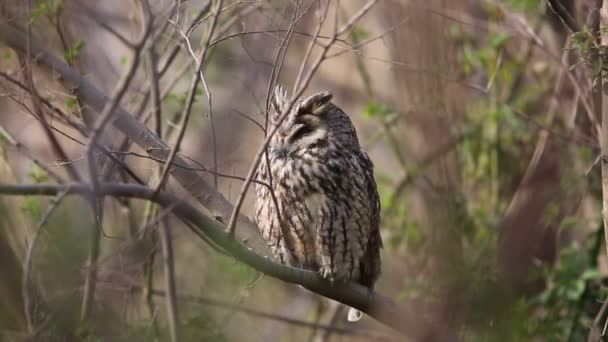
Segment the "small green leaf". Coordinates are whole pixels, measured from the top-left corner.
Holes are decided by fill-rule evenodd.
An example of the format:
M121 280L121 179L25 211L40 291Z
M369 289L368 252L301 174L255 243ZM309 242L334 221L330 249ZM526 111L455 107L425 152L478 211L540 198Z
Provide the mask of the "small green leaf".
M363 115L366 118L371 118L375 117L385 121L390 121L394 116L399 115L389 108L389 107L382 103L374 101L371 101L366 104L364 108Z
M601 274L600 273L597 269L587 269L580 275L580 279L585 280L589 280L596 279L600 278Z
M48 180L48 175L46 171L45 171L37 165L33 164L29 170L28 172L28 176L34 181L40 183Z
M41 210L41 203L39 198L35 196L25 196L24 199L22 209L25 214L31 217L36 219L40 216Z
M66 107L70 109L74 108L78 103L78 100L75 98L68 98L65 102Z
M509 37L506 33L502 32L498 32L498 33L492 35L489 40L490 45L494 48L497 48L503 45L503 44Z
M357 43L362 41L369 37L370 36L369 32L362 28L358 26L353 29L353 30L351 34L351 38L353 42Z
M84 49L85 44L82 40L78 40L73 46L71 46L68 50L64 51L64 57L67 62L70 63L74 62L78 57L79 56L82 49L83 47Z

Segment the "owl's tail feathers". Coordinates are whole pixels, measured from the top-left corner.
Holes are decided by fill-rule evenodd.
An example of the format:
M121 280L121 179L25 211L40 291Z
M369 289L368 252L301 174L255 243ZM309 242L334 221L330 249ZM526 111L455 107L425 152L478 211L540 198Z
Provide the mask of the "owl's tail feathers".
M348 321L351 322L357 322L362 318L363 314L362 312L358 310L351 307L349 307L347 318Z

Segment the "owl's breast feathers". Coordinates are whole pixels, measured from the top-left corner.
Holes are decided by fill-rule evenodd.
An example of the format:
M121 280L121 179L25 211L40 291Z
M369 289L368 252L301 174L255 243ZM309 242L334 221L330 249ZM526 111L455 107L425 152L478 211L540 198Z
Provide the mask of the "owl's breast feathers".
M333 280L355 280L371 288L380 273L379 249L381 245L378 230L380 207L371 162L365 153L359 150L358 144L341 147L332 145L331 140L328 146L319 146L296 152L288 156L269 153L269 161L272 180L268 178L265 157L258 170L258 179L271 184L276 203L267 186L256 184L256 204L254 218L275 256L280 261L298 267L319 271L323 276Z

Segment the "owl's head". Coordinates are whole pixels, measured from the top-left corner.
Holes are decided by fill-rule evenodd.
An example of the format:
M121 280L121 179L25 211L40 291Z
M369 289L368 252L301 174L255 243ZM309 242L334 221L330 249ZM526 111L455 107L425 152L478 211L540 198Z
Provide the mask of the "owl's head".
M304 98L300 98L295 101L286 117L278 128L270 143L270 148L282 155L288 155L294 152L312 147L325 146L329 140L335 141L346 134L347 138L354 137L356 145L356 134L349 118L337 107L330 102L333 96L328 90ZM287 109L291 99L282 87L277 86L272 97L270 119L273 126L277 125L281 114Z

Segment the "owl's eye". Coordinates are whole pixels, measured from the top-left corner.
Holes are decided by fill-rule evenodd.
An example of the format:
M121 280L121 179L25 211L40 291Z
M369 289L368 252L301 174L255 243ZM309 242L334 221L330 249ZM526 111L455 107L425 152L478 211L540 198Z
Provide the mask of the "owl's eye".
M313 128L307 125L301 125L296 131L292 133L288 140L289 143L291 144L305 136L313 132L314 130Z

